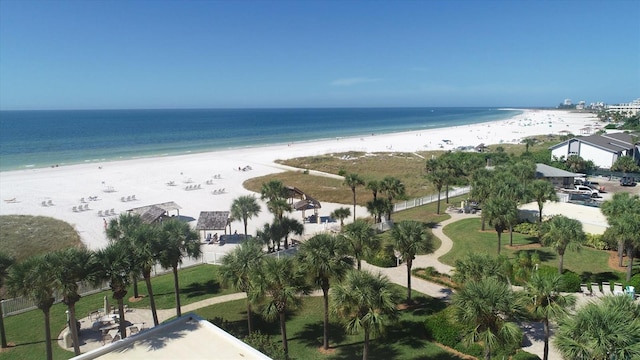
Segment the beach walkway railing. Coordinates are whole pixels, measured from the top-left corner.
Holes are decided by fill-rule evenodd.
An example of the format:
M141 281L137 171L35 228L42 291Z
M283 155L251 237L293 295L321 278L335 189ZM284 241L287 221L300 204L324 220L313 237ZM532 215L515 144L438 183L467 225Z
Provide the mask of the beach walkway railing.
M437 202L438 198L438 193L422 197L409 200L397 203L394 204L394 212L405 210L435 202ZM471 188L468 186L465 187L455 188L449 189L449 197L454 197L470 193ZM446 192L440 192L440 199L442 200L446 199Z

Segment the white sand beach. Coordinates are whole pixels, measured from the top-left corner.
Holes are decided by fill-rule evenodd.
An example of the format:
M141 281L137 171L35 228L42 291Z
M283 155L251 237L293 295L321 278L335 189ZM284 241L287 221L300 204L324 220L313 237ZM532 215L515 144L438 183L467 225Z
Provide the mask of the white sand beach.
M64 166L59 167L0 172L0 191L3 200L0 204L0 215L16 214L49 216L68 222L76 228L84 243L91 249L103 248L107 243L104 231L104 218L97 213L114 210L116 215L132 208L171 201L181 206L180 215L194 219L191 223L194 227L201 211L228 211L233 199L249 192L241 186L246 179L287 170L284 166L275 164L273 160L350 151L379 152L407 152L454 149L460 146L476 146L480 144L518 143L525 136L570 133L579 134L588 126L595 130L598 118L591 114L549 110L526 110L521 114L507 120L446 128L391 134L372 134L356 137L185 155ZM257 228L273 218L264 205L262 213L249 221L249 233L254 234ZM325 216L341 205L323 203L320 215ZM234 222L231 227L239 233L243 232L241 222ZM200 185L200 189L184 190L190 185ZM83 208L88 205L88 210L72 211L82 204ZM136 200L122 201L129 198L134 196ZM251 170L241 171L247 165ZM358 214L367 214L363 208ZM168 182L174 182L175 186L168 186ZM216 189L223 193L213 194ZM314 228L304 230L311 233Z

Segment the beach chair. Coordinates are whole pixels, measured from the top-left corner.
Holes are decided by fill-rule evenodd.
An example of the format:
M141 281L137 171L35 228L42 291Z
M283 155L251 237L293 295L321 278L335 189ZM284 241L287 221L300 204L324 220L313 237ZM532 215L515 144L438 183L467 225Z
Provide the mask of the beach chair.
M110 209L110 215L115 215L116 214L114 208Z
M128 196L126 200L127 201L131 201L131 196Z
M84 197L80 199L81 204L82 203L85 203L85 201Z
M597 283L591 283L591 292L594 296L598 297L602 297L604 294L600 291L599 284Z
M613 294L611 287L609 282L602 282L602 291L605 296L612 296Z
M586 284L581 284L581 292L586 296L590 296L592 295L591 292Z
M98 212L98 216L101 217L103 217L102 210L99 210Z
M625 291L624 293L623 285L620 283L614 283L614 286L613 295L619 296L617 295L624 295Z
M134 195L133 195L130 197L132 198L130 199L135 201L136 200L136 196Z
M52 201L53 200L48 200L47 205L49 206L53 206L54 205Z
M43 207L46 207L47 206L47 202L46 201L42 201L42 203L41 203Z
M77 212L78 211L76 206L73 206L72 209L73 212Z
M89 205L87 204L85 204L83 208L84 211L89 210Z
M121 201L123 202L127 202L126 201L125 197L121 197Z

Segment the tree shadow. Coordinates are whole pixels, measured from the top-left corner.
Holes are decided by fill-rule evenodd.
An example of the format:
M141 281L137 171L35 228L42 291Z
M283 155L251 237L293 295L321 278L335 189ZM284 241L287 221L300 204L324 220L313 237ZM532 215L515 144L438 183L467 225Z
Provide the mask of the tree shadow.
M305 325L303 329L295 333L291 339L297 339L306 346L313 348L323 346L323 331L324 327L322 322L314 323ZM328 330L329 336L329 344L340 344L346 340L346 333L343 327L339 324L331 323L330 321Z
M583 283L600 283L606 281L615 281L622 282L619 278L615 273L611 272L602 272L598 273L584 272L579 275Z
M431 297L421 296L416 296L412 298L414 303L411 308L404 311L409 313L414 316L424 316L439 312L447 307L446 303L440 299Z
M181 293L189 297L194 297L201 296L209 294L210 295L219 293L221 289L220 285L217 281L209 280L208 282L202 283L197 282L189 284L187 287L181 290Z
M368 359L381 359L385 360L398 358L400 354L396 349L389 345L389 343L380 341L377 337L370 340ZM364 342L360 341L346 345L340 346L340 351L330 358L332 359L345 360L349 360L361 358L364 348Z
M532 254L537 253L539 258L541 262L551 261L557 259L557 254L554 252L550 250L546 250L545 248L539 248L537 249L528 249L518 250L514 252L514 254L517 258L519 256L521 252L523 252L527 253L527 255L531 256Z

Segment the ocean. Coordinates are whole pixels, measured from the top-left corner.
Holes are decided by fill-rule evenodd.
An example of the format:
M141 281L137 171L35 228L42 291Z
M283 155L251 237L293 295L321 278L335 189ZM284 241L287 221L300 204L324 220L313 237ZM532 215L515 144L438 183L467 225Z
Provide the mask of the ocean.
M167 156L209 151L354 136L409 131L470 124L510 118L521 111L484 108L320 108L316 109L179 109L145 110L67 110L45 111L0 111L0 171L94 162L100 162L157 156Z

